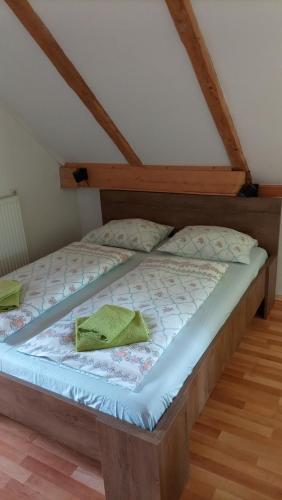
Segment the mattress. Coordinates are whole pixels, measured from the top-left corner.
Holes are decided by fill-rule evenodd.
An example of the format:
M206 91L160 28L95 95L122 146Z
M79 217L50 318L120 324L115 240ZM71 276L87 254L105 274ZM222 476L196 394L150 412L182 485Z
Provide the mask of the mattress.
M182 329L155 365L145 377L135 390L131 390L109 384L102 379L50 361L45 359L32 357L17 351L16 346L21 336L14 337L12 342L0 345L1 370L6 373L37 385L78 402L106 413L148 430L153 430L159 420L181 388L187 377L192 373L193 369L212 341L236 305L267 259L267 253L262 249L257 247L252 250L250 265L238 264L231 264L223 277L214 290L189 322ZM136 260L142 261L146 256L139 254L134 263L129 261L123 265L123 273L127 272L137 264ZM117 279L115 270L108 273L106 284ZM99 285L101 290L106 285L102 277ZM29 338L33 333L26 331L25 338ZM93 292L97 291L97 285L93 284Z

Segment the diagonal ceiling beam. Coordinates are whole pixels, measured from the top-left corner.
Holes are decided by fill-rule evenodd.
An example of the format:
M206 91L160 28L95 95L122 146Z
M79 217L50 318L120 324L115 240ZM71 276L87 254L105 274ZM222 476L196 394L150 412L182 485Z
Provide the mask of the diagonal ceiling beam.
M246 171L247 176L247 180L251 182L251 175L241 146L240 141L219 81L206 45L193 10L190 0L166 0L167 5L177 30L191 61L199 83L219 133L222 139L233 169Z
M94 94L82 77L78 71L59 45L52 34L48 29L40 18L33 9L27 0L4 0L48 58L66 82L77 95L89 111L112 140L128 162L129 164L142 165L141 161Z

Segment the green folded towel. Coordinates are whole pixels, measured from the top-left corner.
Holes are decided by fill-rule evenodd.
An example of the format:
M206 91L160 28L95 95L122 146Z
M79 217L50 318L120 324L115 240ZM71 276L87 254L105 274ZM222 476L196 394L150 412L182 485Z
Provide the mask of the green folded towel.
M134 343L147 341L149 338L149 330L140 312L134 312L122 307L111 305L105 305L95 313L89 317L77 318L75 322L75 332L76 350L80 352L92 350L109 348L126 345Z
M22 286L20 283L14 280L0 280L0 313L9 311L19 307L20 305L20 294Z

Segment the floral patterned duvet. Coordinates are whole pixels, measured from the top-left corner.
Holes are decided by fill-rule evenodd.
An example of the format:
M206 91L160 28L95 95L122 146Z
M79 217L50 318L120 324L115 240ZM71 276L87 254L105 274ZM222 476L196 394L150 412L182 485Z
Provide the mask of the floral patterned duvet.
M153 256L148 258L133 270L75 309L60 321L25 343L18 350L29 355L43 357L48 359L103 378L108 382L134 390L157 361L168 346L182 328L192 317L214 289L228 268L228 264L189 259L172 256ZM105 304L115 304L141 311L150 329L150 341L133 345L89 352L77 353L74 346L74 321L77 317L90 315Z
M133 252L118 248L108 247L82 242L75 242L47 256L17 270L4 277L4 279L18 280L23 286L21 298L21 305L19 309L0 314L0 341L22 328L38 316L88 284L92 282L105 273L131 257Z

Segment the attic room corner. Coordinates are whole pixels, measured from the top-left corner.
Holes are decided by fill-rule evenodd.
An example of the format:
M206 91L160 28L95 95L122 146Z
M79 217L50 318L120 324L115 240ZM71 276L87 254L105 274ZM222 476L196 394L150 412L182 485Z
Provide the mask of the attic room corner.
M282 0L0 0L0 500L282 500L282 493Z
M76 192L67 192L60 189L58 178L59 164L38 141L27 126L0 103L0 196L5 196L15 191L18 195L22 211L23 220L30 260L34 260L47 254L81 237L81 227L78 201Z

